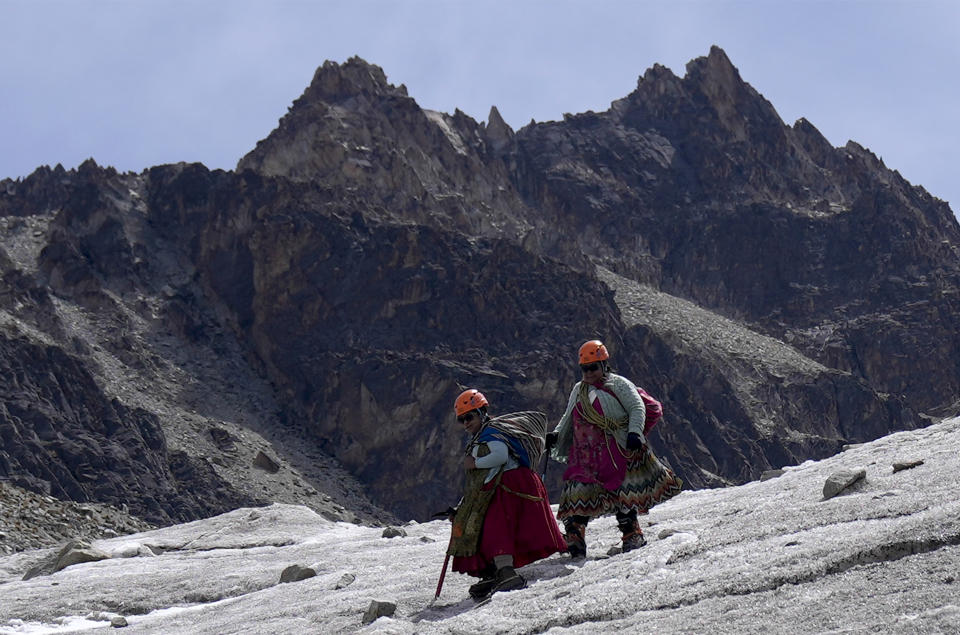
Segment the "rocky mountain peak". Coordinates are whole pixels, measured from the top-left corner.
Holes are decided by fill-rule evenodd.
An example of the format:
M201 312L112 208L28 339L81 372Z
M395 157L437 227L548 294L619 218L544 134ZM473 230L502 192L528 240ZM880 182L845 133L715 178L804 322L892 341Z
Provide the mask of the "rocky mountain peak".
M485 137L491 149L495 153L500 153L511 144L515 135L513 130L503 119L495 105L491 106L485 131Z
M407 97L406 87L402 85L398 87L389 84L382 68L355 56L340 64L329 60L317 69L311 82L301 99L312 100L316 99L326 102L336 103L365 94L390 94L398 96Z
M781 136L782 122L771 104L741 78L739 72L721 48L713 46L707 56L694 59L687 64L685 77L680 78L667 68L657 64L647 70L638 82L637 88L628 98L628 106L618 105L615 110L623 114L628 124L641 129L651 127L679 127L707 132L712 143L769 143L771 132Z
M354 56L343 65L328 60L315 72L312 82L281 120L277 129L267 138L257 143L257 147L238 162L238 171L253 170L269 176L282 176L302 181L325 177L336 171L352 177L372 173L371 152L381 138L392 136L394 127L402 126L406 115L421 111L403 86L396 87L388 83L382 69Z
M329 61L318 69L310 86L280 122L279 127L238 163L238 171L251 170L265 176L278 177L359 193L368 200L391 201L375 212L378 217L429 224L441 222L468 235L498 235L505 231L514 236L528 233L529 227L519 210L524 205L510 185L502 164L488 164L487 159L503 152L510 144L514 133L494 108L486 128L458 111L453 116L423 109L406 93L406 88L389 85L381 69L356 57L341 65Z
M715 45L708 56L695 59L688 63L684 84L691 98L698 103L704 103L715 118L719 134L723 130L727 135L727 142L739 143L748 142L760 146L776 141L784 135L784 124L771 104L751 86L743 81L739 73L722 50Z
M734 94L740 91L745 84L736 68L722 49L715 45L712 46L708 55L696 58L686 64L686 79L702 83L705 87L704 93L721 93Z
M836 152L835 149L816 127L806 118L800 118L794 124L792 129L795 137L805 151L817 165L826 166L834 160Z
M655 64L649 68L638 79L636 90L627 97L628 100L635 101L641 99L656 99L668 96L675 96L681 94L681 80L667 67L660 64Z

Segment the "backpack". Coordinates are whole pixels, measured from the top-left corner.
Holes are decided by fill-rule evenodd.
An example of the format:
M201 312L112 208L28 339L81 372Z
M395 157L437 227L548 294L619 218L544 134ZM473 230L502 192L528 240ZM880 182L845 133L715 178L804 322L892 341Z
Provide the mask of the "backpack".
M663 413L662 404L642 388L638 386L637 391L643 402L645 407L644 435L646 436L653 427L661 420ZM613 391L603 387L601 389L610 394L619 402L619 400Z
M519 463L525 467L538 466L545 449L545 440L547 418L544 413L533 411L524 411L501 415L490 420L486 429L490 435L506 443L517 459Z
M662 404L643 389L637 386L637 390L645 406L645 410L644 435L646 436L653 427L661 420L663 413Z

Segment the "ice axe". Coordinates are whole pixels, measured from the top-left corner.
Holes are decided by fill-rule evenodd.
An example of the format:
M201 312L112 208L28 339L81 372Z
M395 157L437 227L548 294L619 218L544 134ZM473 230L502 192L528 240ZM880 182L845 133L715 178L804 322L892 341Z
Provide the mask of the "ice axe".
M451 537L449 542L442 569L438 582L435 594L435 599L439 598L450 558L450 546L452 545L454 535L453 528L451 528ZM446 518L452 521L457 512L457 508L450 506L445 510L432 515L435 518Z
M435 600L439 597L445 577L450 558L450 553L453 543L455 535L458 536L462 535L462 529L454 525L451 529L451 535L444 561L442 570L439 578L435 595Z
M439 598L447 569L449 563L450 557L449 553L447 553L444 560L443 566L438 582L435 594L435 599Z

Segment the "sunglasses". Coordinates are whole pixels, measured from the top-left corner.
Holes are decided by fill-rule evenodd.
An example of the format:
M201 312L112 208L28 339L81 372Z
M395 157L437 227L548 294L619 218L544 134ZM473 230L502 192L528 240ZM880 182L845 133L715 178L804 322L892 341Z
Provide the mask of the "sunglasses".
M473 411L464 415L457 417L457 421L462 424L467 423L471 421L475 418L476 415Z
M580 366L581 371L585 373L588 372L592 372L597 370L601 368L601 363L592 363L584 365L582 363Z

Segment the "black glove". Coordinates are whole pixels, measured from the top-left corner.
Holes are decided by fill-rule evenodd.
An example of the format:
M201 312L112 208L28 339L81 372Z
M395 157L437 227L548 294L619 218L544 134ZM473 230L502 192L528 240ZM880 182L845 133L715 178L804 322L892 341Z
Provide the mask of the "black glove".
M452 520L456 514L458 510L452 506L444 510L433 514L432 517L439 519L444 518Z
M555 430L550 432L546 433L545 438L546 447L549 452L549 448L555 447L558 439L558 434Z
M627 449L634 450L642 450L645 446L645 442L643 437L639 433L633 432L629 432L627 439Z

